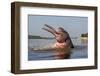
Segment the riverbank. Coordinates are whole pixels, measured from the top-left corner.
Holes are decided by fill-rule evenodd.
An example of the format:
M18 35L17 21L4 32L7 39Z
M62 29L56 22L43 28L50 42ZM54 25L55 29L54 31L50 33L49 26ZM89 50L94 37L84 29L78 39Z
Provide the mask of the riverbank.
M81 37L81 39L88 40L88 37Z

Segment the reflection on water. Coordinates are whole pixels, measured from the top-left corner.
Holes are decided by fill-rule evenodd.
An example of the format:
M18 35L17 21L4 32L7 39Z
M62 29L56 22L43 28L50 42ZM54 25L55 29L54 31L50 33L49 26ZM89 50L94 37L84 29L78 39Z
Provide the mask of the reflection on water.
M29 39L28 46L29 47L28 50L28 60L50 60L55 59L54 54L54 52L52 51L47 51L43 52L39 51L32 51L32 47L42 47L47 46L54 43L55 40L53 39ZM73 45L74 43L75 48L71 50L71 52L70 59L83 58L87 58L88 57L87 44L88 41L84 39L72 39Z
M88 44L88 40L86 39L81 39L81 43L84 44Z

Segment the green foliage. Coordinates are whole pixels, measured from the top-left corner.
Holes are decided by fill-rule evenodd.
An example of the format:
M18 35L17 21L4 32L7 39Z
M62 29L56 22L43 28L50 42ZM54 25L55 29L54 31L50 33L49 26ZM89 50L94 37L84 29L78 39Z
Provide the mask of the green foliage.
M88 37L88 33L84 34L81 34L81 37Z

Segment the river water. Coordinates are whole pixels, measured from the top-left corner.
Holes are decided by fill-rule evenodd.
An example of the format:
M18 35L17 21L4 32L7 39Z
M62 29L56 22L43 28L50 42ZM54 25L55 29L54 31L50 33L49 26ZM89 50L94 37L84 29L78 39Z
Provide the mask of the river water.
M46 52L40 51L33 51L32 48L35 47L36 48L41 47L41 48L49 45L54 43L56 41L53 39L29 39L28 42L28 58L29 62L31 60L54 60L55 59L54 54L54 52L52 51L44 51ZM75 39L72 39L73 45L74 43L75 49L74 47L71 51L70 59L75 59L78 58L76 59L83 58L87 58L88 56L87 41L88 40L84 40L83 38L83 40L79 38Z

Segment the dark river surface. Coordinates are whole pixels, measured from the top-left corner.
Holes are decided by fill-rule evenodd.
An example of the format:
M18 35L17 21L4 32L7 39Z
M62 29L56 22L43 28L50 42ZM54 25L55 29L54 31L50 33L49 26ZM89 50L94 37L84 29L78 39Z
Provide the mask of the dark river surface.
M53 39L29 39L28 42L28 58L29 62L31 60L55 60L54 53L53 51L43 51L45 52L41 51L43 52L39 51L34 51L32 50L33 46L35 48L41 47L41 48L52 44L56 41ZM88 57L88 51L87 44L87 40L83 39L83 40L79 38L77 39L72 39L73 45L74 43L75 49L74 47L71 51L71 54L69 59L73 59L86 58Z

